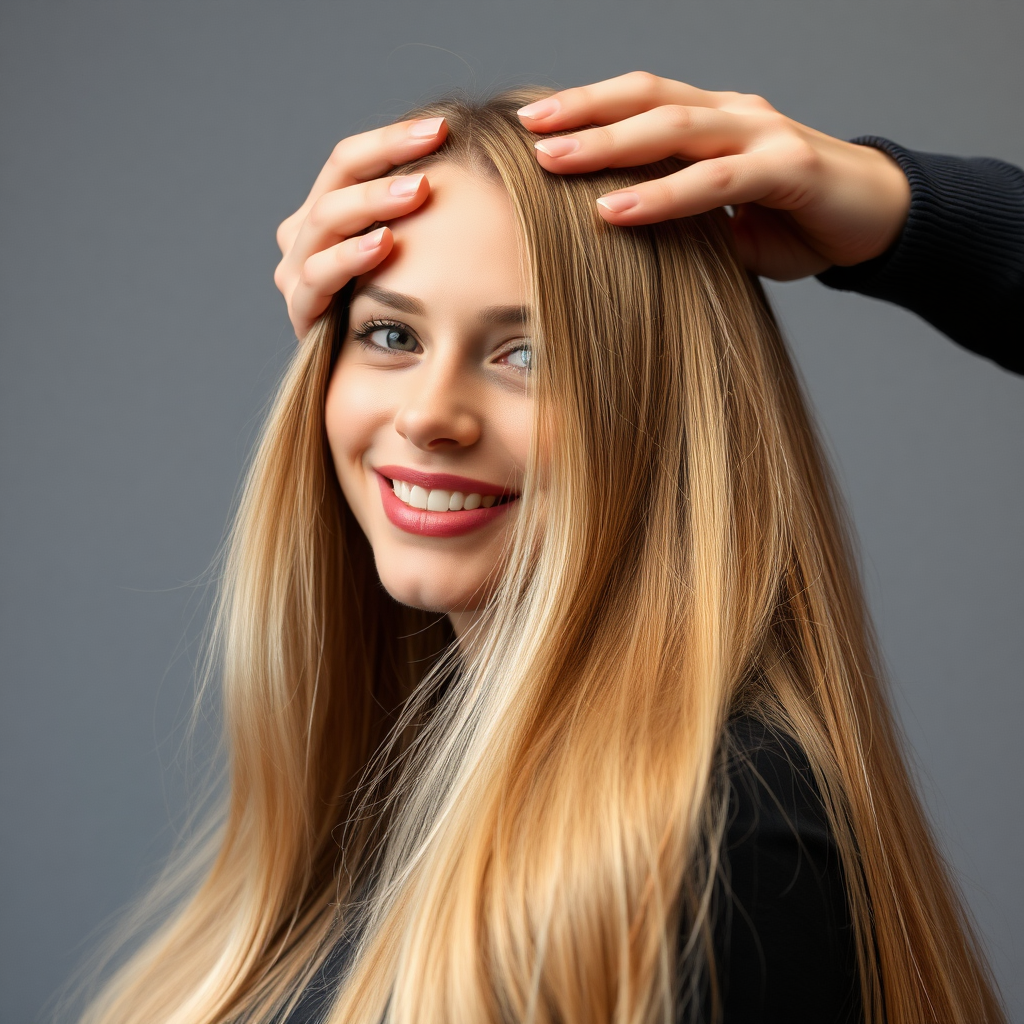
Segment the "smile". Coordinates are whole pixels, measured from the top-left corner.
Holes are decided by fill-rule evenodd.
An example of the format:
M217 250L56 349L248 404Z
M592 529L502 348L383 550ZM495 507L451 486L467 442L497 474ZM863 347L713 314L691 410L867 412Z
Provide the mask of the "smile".
M496 486L448 474L427 474L401 467L383 466L376 469L384 512L391 523L406 532L427 536L452 537L475 531L502 516L519 495Z
M470 511L480 507L487 508L515 499L510 496L483 495L474 492L466 494L461 491L451 491L443 489L434 489L428 490L418 485L412 485L406 481L393 479L391 484L395 494L405 503L413 508L430 512Z

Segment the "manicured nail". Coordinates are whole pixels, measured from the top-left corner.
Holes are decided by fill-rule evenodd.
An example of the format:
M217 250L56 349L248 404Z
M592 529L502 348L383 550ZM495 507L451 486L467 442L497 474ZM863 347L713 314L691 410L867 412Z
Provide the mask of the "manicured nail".
M556 99L552 98L546 98L524 106L517 111L518 116L529 118L533 120L539 120L547 118L559 112L561 108L560 102Z
M409 135L418 139L436 136L444 123L445 117L434 117L413 121L408 128Z
M630 192L620 192L600 197L596 200L597 204L611 212L616 213L622 212L636 206L640 202L640 198L636 193Z
M534 148L551 157L563 157L580 150L580 142L574 137L557 137L536 142Z
M378 247L382 240L386 228L382 227L360 237L358 248L361 251L368 251Z
M424 178L423 174L408 175L399 176L393 179L389 186L389 193L394 196L399 197L406 197L415 194Z

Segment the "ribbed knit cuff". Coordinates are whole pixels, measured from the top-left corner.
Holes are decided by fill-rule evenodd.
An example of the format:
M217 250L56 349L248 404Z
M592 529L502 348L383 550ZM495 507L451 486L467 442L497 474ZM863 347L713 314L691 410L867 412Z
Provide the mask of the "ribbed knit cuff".
M913 310L956 341L1016 372L1024 372L1024 172L1012 165L988 158L968 159L909 151L882 137L866 136L851 141L883 150L899 164L912 187L909 217L900 238L882 256L851 267L833 267L817 276L828 287L857 292L893 302Z

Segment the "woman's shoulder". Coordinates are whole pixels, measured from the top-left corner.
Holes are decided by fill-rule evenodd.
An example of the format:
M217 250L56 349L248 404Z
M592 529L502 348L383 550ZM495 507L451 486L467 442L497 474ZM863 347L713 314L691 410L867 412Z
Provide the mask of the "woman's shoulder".
M862 1019L854 937L847 903L843 867L807 755L792 737L752 716L739 716L728 721L725 751L729 796L728 818L714 893L714 931L717 971L725 1002L724 1022L781 1021L853 1022Z
M834 845L826 813L808 758L797 741L785 732L751 715L732 717L727 724L724 751L730 794L729 843L734 846L747 842L756 836L762 841L771 835L787 843L797 838L823 849Z

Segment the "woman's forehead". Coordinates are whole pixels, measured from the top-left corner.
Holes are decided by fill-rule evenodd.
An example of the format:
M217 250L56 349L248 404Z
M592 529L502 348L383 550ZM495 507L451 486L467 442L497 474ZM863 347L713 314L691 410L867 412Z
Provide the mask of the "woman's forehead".
M429 199L416 212L388 223L396 241L392 253L379 267L362 278L357 293L370 283L389 291L420 298L427 305L440 296L477 305L525 305L528 278L524 268L519 235L508 195L498 182L455 164L438 162L425 169L431 190Z

